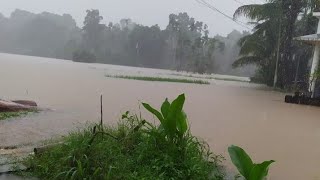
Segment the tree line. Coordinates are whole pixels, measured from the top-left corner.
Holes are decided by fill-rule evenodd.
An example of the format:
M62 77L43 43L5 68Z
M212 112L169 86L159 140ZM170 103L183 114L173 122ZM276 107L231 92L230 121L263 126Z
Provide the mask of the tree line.
M71 15L66 14L60 15L44 12L45 13L36 14L21 10L15 10L8 19L0 14L0 51L4 52L64 59L70 59L79 62L116 64L121 65L145 67L169 69L202 73L218 73L249 76L254 71L253 67L248 67L236 69L232 69L231 65L238 56L240 48L236 42L242 37L248 34L248 32L241 33L237 31L233 31L226 37L218 36L210 37L208 27L204 22L198 21L191 17L186 13L170 14L168 18L168 24L166 28L162 29L156 24L152 26L145 26L134 22L130 19L123 19L116 23L111 22L105 25L103 18L98 10L88 10L82 28L78 27Z

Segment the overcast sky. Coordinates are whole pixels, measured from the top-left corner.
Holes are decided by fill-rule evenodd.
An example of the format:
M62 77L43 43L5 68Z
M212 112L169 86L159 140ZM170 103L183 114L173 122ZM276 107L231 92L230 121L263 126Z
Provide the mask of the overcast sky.
M135 22L145 25L152 25L157 24L163 29L168 23L168 15L171 13L186 12L197 20L203 21L208 24L210 32L213 35L217 34L226 35L234 29L242 31L246 29L220 14L200 4L195 0L1 0L0 12L6 16L9 16L11 12L17 9L21 9L37 13L45 11L61 14L66 13L72 15L77 22L79 26L81 26L87 9L99 9L101 14L104 18L104 23L113 22L117 22L123 18L130 18ZM229 16L232 16L235 9L243 4L256 3L261 3L263 0L205 0Z

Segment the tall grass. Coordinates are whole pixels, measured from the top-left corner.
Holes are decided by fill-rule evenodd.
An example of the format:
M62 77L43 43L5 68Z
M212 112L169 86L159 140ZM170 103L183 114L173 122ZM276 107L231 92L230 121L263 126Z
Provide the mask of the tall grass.
M213 154L206 143L192 135L189 129L185 128L172 131L173 134L168 133L172 128L166 129L161 125L154 125L139 117L126 112L117 126L113 127L107 126L101 127L100 125L88 127L87 129L77 131L72 133L64 138L64 143L55 146L42 154L31 156L25 160L25 165L31 168L27 175L29 175L43 179L138 179L159 179L163 180L172 179L204 179L221 180L224 176L221 164L223 157ZM184 96L180 95L178 99L172 102L171 105L175 106L182 103ZM174 106L172 110L176 111Z
M169 82L184 83L202 84L211 84L207 81L199 80L188 79L172 78L158 77L140 76L131 76L115 75L116 76L109 75L105 75L105 77L116 78L127 79L134 80L151 81Z

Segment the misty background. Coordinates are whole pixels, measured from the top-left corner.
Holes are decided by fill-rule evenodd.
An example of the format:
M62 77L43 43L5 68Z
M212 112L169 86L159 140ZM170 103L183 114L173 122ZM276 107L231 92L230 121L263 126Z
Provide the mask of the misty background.
M249 30L216 12L192 0L184 1L180 0L150 1L143 0L135 1L107 1L95 0L91 1L81 0L76 1L72 0L68 1L59 0L51 1L32 0L27 2L19 0L12 0L0 8L0 52L66 59L84 62L92 62L146 67L183 70L204 73L214 73L247 76L252 76L256 70L253 66L234 69L231 65L237 59L239 51L238 40L249 33ZM87 43L84 21L88 10L95 9L99 10L99 16L104 17L97 23L105 27L100 38L92 37L104 42ZM189 20L202 23L201 31L189 33L193 30L187 29L184 34L178 34L170 29L170 14L178 15L186 12ZM260 2L251 0L245 1L226 0L228 1L214 1L215 6L231 16L236 8L246 3ZM214 47L207 45L196 46L198 38L203 45L207 42L214 42ZM208 32L206 40L205 30ZM171 41L174 37L176 42Z

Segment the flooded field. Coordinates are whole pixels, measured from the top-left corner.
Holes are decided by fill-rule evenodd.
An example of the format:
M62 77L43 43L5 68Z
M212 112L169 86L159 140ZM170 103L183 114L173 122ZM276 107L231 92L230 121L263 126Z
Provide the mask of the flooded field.
M80 127L89 122L99 122L99 96L103 93L104 101L104 122L109 123L116 123L122 113L128 110L139 113L139 101L145 101L159 107L165 97L173 98L182 93L186 93L186 112L189 118L192 132L196 135L208 141L213 151L226 157L226 165L232 169L227 152L227 147L232 144L242 146L257 161L273 159L277 162L271 166L269 180L316 180L320 178L320 108L307 106L303 106L283 103L283 94L277 92L267 91L261 86L244 82L235 82L210 79L203 79L210 81L210 85L185 84L181 83L152 82L107 78L106 74L140 75L189 78L195 78L201 75L184 76L188 74L179 74L171 71L104 65L75 63L68 61L4 54L0 54L0 99L28 99L37 101L41 107L48 110L26 117L0 121L0 146L20 146L34 144L40 141L65 134L69 131ZM141 110L145 117L154 120L145 111ZM247 81L247 78L240 78L241 81Z

